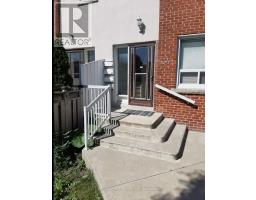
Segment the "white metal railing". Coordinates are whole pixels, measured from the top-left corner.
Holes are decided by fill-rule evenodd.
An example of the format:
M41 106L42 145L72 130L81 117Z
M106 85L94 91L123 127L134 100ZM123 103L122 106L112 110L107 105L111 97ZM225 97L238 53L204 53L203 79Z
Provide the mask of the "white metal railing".
M101 128L106 121L110 119L111 115L111 105L110 90L110 86L92 86L92 85L85 88L83 93L84 95L87 94L89 98L89 104L85 105L84 108L84 129L85 147L86 151L88 148L88 140L92 138L97 131ZM86 89L89 90L85 93Z
M183 100L192 104L195 105L195 101L189 98L174 91L166 88L160 85L156 84L155 83L155 87L168 93Z

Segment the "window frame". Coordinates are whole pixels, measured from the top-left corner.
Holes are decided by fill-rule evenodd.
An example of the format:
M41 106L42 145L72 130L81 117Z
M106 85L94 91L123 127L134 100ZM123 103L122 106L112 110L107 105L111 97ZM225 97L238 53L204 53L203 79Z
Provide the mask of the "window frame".
M70 68L70 72L72 73L70 73L73 79L80 79L80 65L83 64L84 64L84 50L80 49L76 49L78 50L68 50L66 51L68 55L70 52L70 54L73 53L81 53L81 59L79 67L79 73L75 73L75 69L71 69L71 57L69 57ZM79 77L76 77L77 74Z
M176 70L177 68L176 81L176 88L179 89L205 89L205 82L204 84L200 84L200 73L204 72L205 74L205 68L203 69L180 69L181 49L181 45L182 41L187 41L195 39L204 39L205 41L205 36L204 32L199 34L182 35L178 36L178 40L177 57L177 63ZM184 83L180 83L181 73L184 72L196 72L197 74L197 83L189 84Z

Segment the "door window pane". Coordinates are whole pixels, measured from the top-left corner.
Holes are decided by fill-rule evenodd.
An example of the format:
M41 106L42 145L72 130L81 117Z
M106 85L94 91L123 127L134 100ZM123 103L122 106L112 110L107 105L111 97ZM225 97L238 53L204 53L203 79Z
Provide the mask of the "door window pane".
M139 47L135 49L135 73L145 73L147 72L148 62L148 47Z
M121 95L127 95L127 85L128 79L127 81L128 73L128 48L118 48L118 94Z
M180 79L180 83L185 84L196 84L197 82L198 77L198 73L196 72L181 72Z
M146 74L138 74L136 75L135 76L135 98L146 98Z

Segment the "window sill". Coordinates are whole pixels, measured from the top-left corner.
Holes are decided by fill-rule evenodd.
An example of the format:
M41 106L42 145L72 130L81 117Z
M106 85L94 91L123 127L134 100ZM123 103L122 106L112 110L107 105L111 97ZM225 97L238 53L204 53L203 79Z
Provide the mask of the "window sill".
M205 89L195 89L197 88L193 89L189 89L181 88L178 88L174 89L170 89L178 93L183 94L200 94L204 95L205 93Z

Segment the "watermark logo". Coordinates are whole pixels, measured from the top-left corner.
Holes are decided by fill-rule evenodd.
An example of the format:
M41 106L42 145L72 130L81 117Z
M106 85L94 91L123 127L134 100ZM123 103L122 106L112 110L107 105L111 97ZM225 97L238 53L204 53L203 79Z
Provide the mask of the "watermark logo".
M55 39L55 41L54 45L57 46L80 47L83 46L88 46L91 40L88 36L88 5L81 5L73 3L60 3L56 6L59 6L59 9L61 14L59 19L60 23L60 36Z

